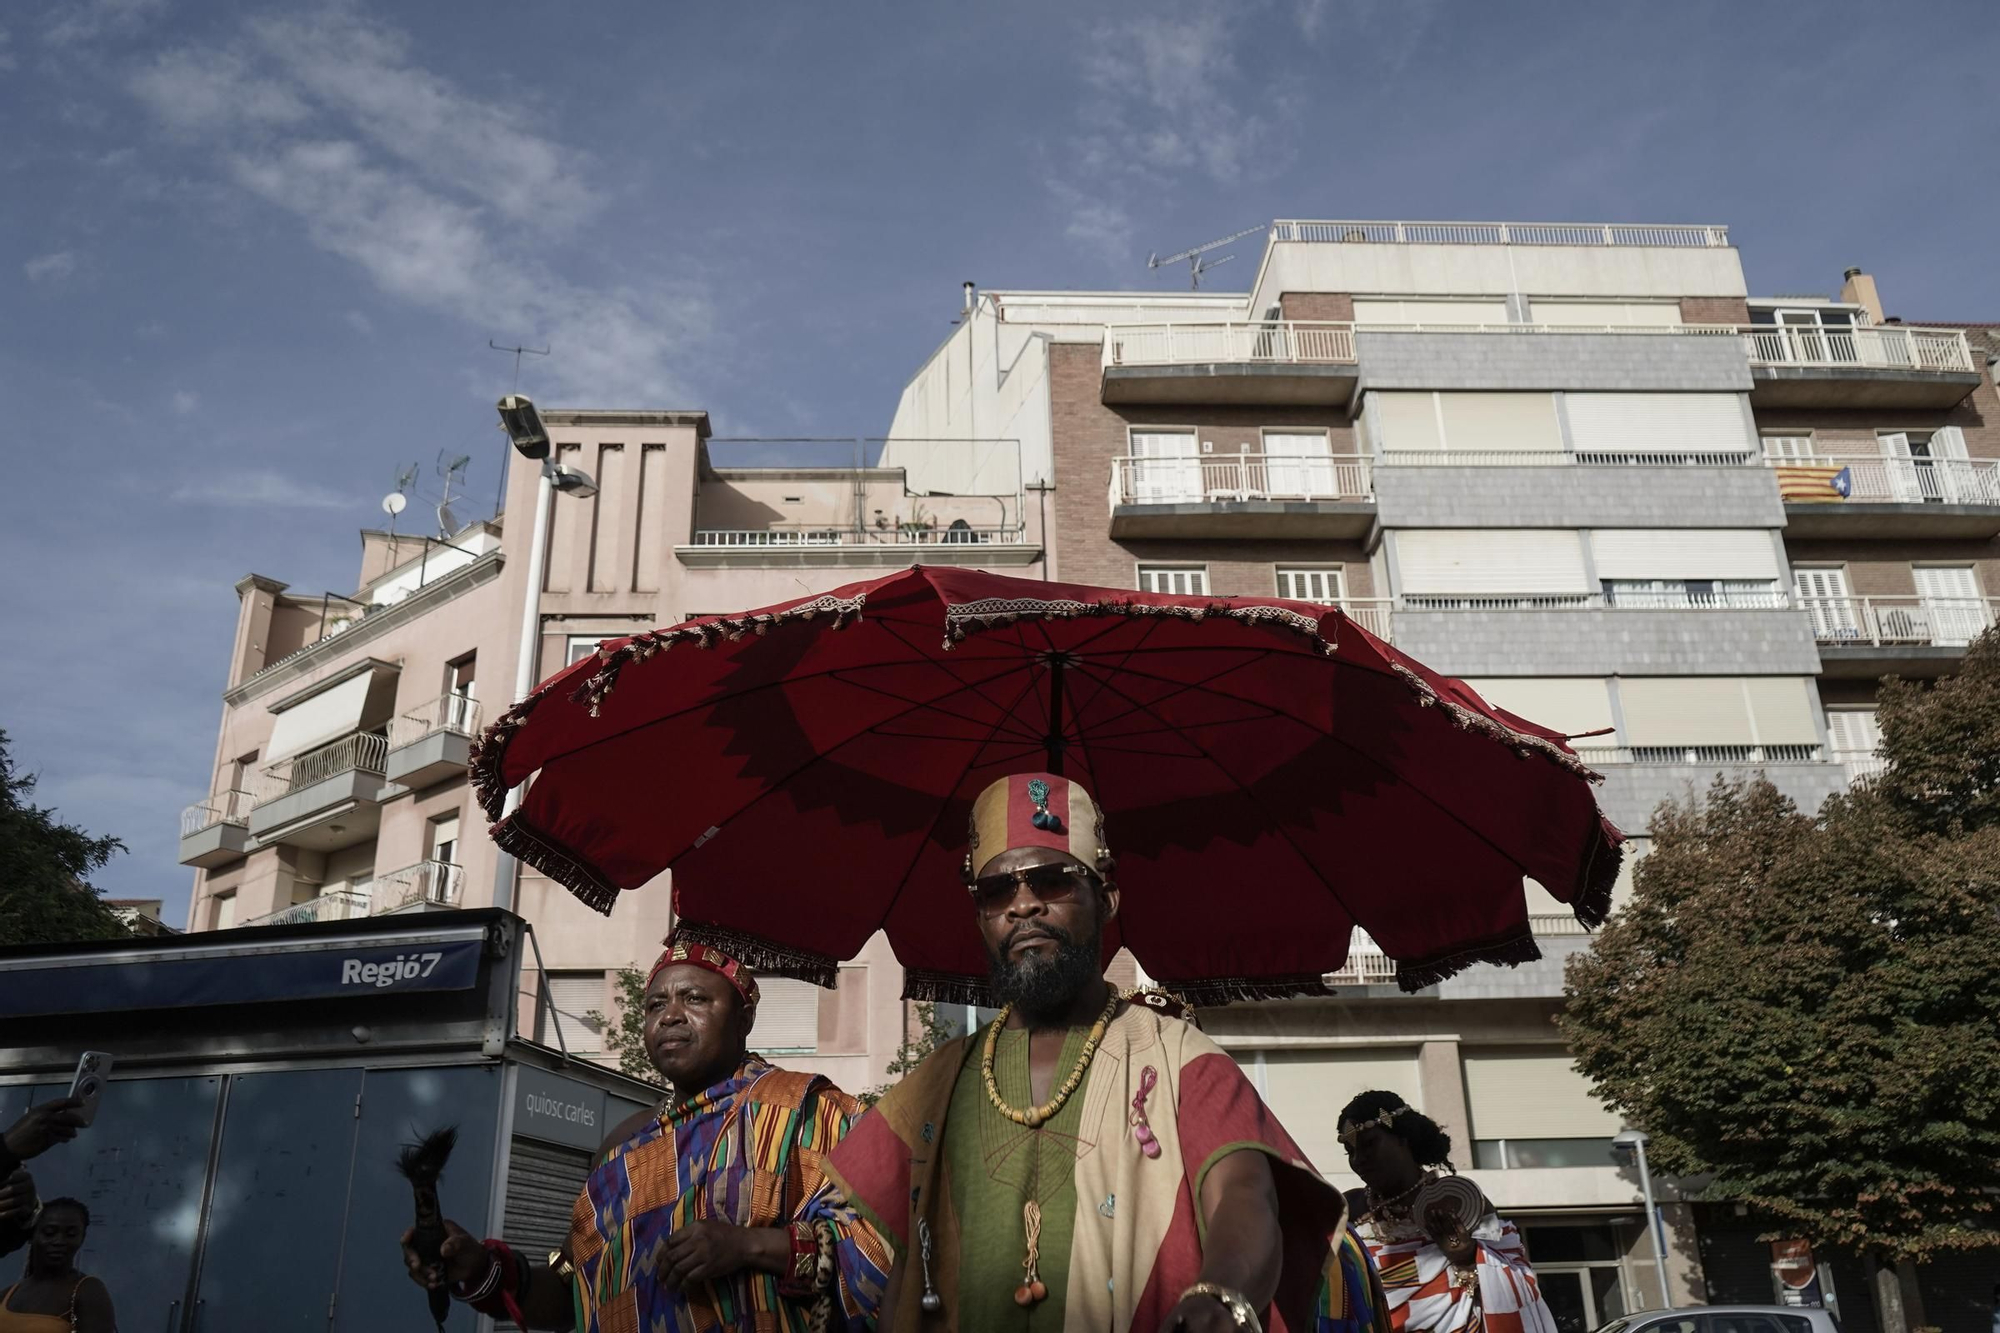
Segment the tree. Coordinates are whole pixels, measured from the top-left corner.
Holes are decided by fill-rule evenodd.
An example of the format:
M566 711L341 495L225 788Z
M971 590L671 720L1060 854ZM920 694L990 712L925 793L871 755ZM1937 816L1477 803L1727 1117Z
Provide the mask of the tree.
M1663 806L1653 819L1654 851L1638 866L1633 900L1568 967L1564 1030L1580 1067L1608 1103L1651 1133L1654 1165L1677 1176L1714 1175L1705 1197L1748 1203L1814 1243L1858 1250L1870 1265L1883 1327L1892 1333L1921 1322L1914 1265L1939 1251L2000 1245L2000 748L2000 632L1973 643L1959 676L1928 686L1886 681L1879 700L1885 771L1870 783L1829 799L1816 819L1801 813L1767 781L1714 783L1704 799Z
M913 1036L907 1031L895 1057L886 1065L886 1072L895 1077L891 1081L858 1094L858 1100L870 1108L885 1095L894 1082L914 1070L930 1055L955 1037L955 1032L941 1016L937 1003L918 1002L915 1012L917 1031Z
M59 821L54 812L28 803L37 780L33 774L17 775L5 731L0 729L0 945L56 943L125 937L130 932L104 904L86 879L125 847L116 837L93 837L82 829Z
M603 1032L607 1050L616 1056L621 1072L650 1084L663 1086L661 1077L653 1064L644 1041L644 1014L645 976L634 966L619 969L614 978L618 1012L615 1022L599 1011L588 1011L584 1017Z

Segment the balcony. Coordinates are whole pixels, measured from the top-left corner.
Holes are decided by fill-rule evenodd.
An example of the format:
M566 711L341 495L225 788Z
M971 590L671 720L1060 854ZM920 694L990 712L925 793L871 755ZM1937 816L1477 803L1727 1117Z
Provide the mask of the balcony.
M1370 461L1358 456L1274 456L1244 452L1234 456L1169 458L1118 457L1112 460L1109 494L1110 535L1115 538L1361 538L1372 529L1376 510Z
M1994 624L2000 612L2000 598L1923 596L1804 597L1801 603L1810 616L1821 660L1821 674L1827 677L1875 679L1888 674L1925 677L1947 674L1955 669L1969 641Z
M1716 225L1536 223L1437 221L1342 221L1280 220L1272 223L1272 242L1561 247L1728 248L1728 228Z
M449 692L419 707L396 716L389 724L384 770L387 780L413 790L464 775L468 766L470 747L480 728L480 706L475 699Z
M1581 761L1593 767L1622 765L1684 766L1706 768L1741 766L1760 767L1775 764L1823 763L1821 746L1809 744L1785 744L1769 745L1741 744L1733 745L1660 746L1576 746L1573 751Z
M249 849L248 818L252 803L251 793L241 790L229 790L212 795L205 801L188 806L182 813L179 864L206 869L218 868L242 858Z
M1980 382L1980 369L1963 330L1886 325L1859 327L1828 325L1755 325L1743 327L1754 383L1750 399L1755 407L1948 408L1963 400Z
M1789 538L1852 537L1862 538L1949 537L1985 540L2000 534L2000 459L1890 457L1879 455L1767 455L1764 462L1777 476ZM1842 496L1835 482L1843 477L1847 493Z
M464 869L456 864L431 859L375 877L371 893L373 915L461 907L464 899Z
M1342 967L1323 976L1323 984L1332 987L1376 986L1396 988L1396 964L1364 930L1356 926L1351 936L1348 956ZM1536 940L1559 939L1587 939L1592 932L1569 914L1531 914L1528 922ZM1565 956L1578 945L1564 944L1550 950Z
M373 733L352 733L326 746L275 762L260 771L252 790L253 804L248 817L248 833L260 846L278 843L320 851L338 850L373 838L379 825L380 803L384 796L387 737Z
M279 911L236 923L236 927L283 926L360 918L369 915L370 887L364 883L326 891L318 896Z
M1104 328L1101 398L1104 403L1253 403L1261 405L1345 406L1352 401L1359 376L1352 324L1296 321L1220 321L1196 323L1109 324Z
M902 567L917 564L943 564L998 568L1031 565L1041 557L1041 546L1030 538L1025 526L975 526L960 519L947 526L923 527L904 525L872 529L819 526L778 526L749 529L704 529L693 532L693 543L675 548L682 565L692 568L752 567L763 568Z

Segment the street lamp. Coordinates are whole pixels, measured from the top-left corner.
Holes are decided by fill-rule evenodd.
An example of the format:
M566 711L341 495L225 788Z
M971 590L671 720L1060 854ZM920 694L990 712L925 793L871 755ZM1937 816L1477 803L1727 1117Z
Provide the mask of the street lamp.
M1613 1154L1623 1161L1636 1160L1641 1180L1646 1212L1646 1224L1652 1237L1660 1288L1661 1308L1669 1308L1673 1304L1668 1294L1667 1273L1667 1254L1664 1233L1658 1218L1646 1152L1651 1137L1643 1131L1628 1129L1616 1134L1612 1141Z
M524 395L509 394L497 403L502 426L514 447L523 457L541 463L522 611L522 629L513 699L523 699L534 688L540 635L539 595L544 576L548 525L554 496L558 491L585 500L597 494L596 484L585 471L570 465L552 463L549 435L533 402ZM493 900L494 906L512 911L515 874L515 859L503 850L497 860ZM522 793L518 784L507 792L501 816L503 820L519 807Z

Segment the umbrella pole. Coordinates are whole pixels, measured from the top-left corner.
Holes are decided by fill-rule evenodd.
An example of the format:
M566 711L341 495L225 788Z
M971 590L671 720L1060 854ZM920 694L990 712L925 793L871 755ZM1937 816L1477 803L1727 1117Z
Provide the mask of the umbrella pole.
M1049 729L1045 739L1047 770L1053 775L1062 776L1064 772L1064 750L1063 725L1065 662L1061 654L1055 654L1050 658L1051 680Z

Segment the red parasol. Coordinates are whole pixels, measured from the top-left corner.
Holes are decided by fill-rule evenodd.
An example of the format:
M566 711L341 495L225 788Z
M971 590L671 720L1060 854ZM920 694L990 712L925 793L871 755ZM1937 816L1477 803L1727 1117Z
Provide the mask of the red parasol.
M999 776L1043 769L1078 779L1101 801L1124 900L1115 933L1154 978L1200 1002L1314 992L1343 961L1357 923L1397 962L1400 985L1416 990L1476 962L1535 959L1522 879L1531 876L1593 926L1605 915L1624 837L1596 809L1584 769L1556 734L1487 704L1461 682L1432 673L1332 609L1280 600L1176 597L1016 579L956 568L923 566L765 610L691 622L619 640L550 679L487 730L473 762L481 803L497 819L508 788L540 771L521 808L493 831L501 845L606 913L617 894L672 868L679 928L752 962L831 983L834 965L885 929L915 997L977 1002L988 970L961 878L971 800Z

